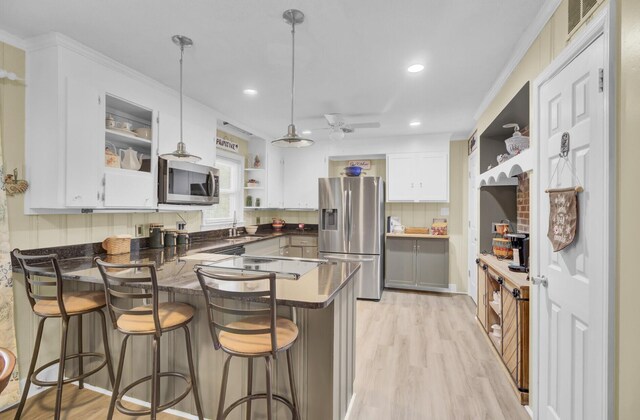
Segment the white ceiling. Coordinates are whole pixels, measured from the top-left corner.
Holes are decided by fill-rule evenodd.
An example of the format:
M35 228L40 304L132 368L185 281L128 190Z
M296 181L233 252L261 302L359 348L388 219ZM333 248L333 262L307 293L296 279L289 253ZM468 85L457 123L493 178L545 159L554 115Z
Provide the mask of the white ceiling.
M290 29L280 17L287 8L298 8L306 14L306 22L296 30L296 124L300 130L324 126L323 113L345 113L352 122L380 121L382 128L357 131L357 137L389 136L422 133L455 133L463 138L474 126L473 115L510 56L529 22L536 16L545 0L269 0L67 0L63 2L46 0L0 0L0 28L20 37L27 38L54 31L62 33L173 88L178 88L178 51L170 39L175 33L192 37L196 46L185 55L185 94L255 129L275 137L285 133L289 117L290 63ZM412 62L425 64L424 72L411 74L405 70ZM246 97L241 90L251 87L260 91L256 97ZM327 131L313 133L310 137L321 140L327 137ZM422 120L421 127L408 127L411 120Z

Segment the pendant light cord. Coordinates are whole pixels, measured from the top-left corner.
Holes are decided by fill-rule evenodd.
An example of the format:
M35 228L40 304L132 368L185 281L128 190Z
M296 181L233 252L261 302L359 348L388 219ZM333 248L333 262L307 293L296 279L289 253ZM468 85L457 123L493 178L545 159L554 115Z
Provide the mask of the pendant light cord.
M181 53L180 54L180 143L183 143L183 64L184 48L184 44L180 44L180 49Z
M295 87L295 18L292 18L292 27L291 31L292 37L292 66L291 87L291 125L295 124L294 123L294 109Z

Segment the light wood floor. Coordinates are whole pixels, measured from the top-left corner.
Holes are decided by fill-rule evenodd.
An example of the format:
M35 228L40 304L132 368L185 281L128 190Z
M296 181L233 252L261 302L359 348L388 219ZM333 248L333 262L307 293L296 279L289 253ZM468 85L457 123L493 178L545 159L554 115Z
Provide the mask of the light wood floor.
M349 420L443 420L452 419L529 420L529 416L518 402L498 359L477 325L474 316L475 307L468 296L385 291L380 302L357 301L357 367L355 388L356 396ZM79 390L74 386L65 386L63 397L63 419L106 419L109 397L87 390ZM52 419L56 391L52 389L29 400L23 414L24 419L37 420ZM1 420L13 418L14 410L0 414ZM115 419L129 419L117 411ZM163 413L158 419L177 418Z
M469 296L420 293L393 292L386 290L380 302L359 301L357 309L357 358L355 391L357 396L349 419L440 420L452 419L531 420L517 399L495 353L477 325L475 318L475 306Z
M92 391L85 389L80 390L77 386L69 384L64 386L62 403L61 420L83 420L106 419L110 400L108 396ZM31 420L52 420L54 411L56 394L56 389L52 388L29 399L22 414L21 418ZM143 419L146 417L134 417L123 415L116 410L113 418L118 420ZM0 420L5 420L13 419L15 414L16 408L0 414ZM178 417L168 414L162 413L157 416L157 420L177 419ZM128 403L124 402L127 407L140 409L141 407Z

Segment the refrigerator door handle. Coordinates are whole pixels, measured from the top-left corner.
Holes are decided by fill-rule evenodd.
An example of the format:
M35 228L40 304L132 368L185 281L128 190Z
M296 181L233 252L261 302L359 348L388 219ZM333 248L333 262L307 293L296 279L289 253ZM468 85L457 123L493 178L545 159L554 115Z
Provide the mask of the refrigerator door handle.
M345 211L346 243L347 247L346 248L347 253L350 249L351 233L351 197L350 190L346 189L344 192L344 203Z
M351 243L352 225L352 218L353 220L352 213L353 206L352 203L352 194L350 189L349 188L348 195L348 207L349 205L348 214L348 232L349 244ZM350 249L352 247L349 247L349 251Z

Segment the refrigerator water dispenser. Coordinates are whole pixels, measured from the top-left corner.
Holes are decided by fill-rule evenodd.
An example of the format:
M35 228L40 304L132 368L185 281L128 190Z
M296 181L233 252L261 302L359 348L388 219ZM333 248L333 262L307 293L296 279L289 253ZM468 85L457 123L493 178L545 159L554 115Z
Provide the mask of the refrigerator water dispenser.
M321 220L321 230L332 230L336 231L338 228L338 214L337 209L322 209Z

